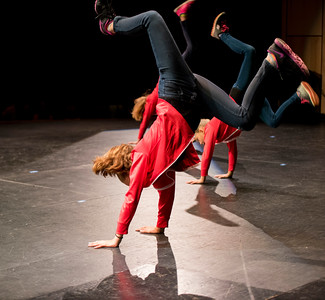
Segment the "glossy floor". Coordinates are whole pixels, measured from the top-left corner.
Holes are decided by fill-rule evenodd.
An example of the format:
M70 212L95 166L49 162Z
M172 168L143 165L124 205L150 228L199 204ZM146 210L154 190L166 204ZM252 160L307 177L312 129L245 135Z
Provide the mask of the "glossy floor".
M216 180L213 175L227 170L227 148L224 144L216 146L206 185L189 185L185 182L201 175L198 168L186 173L177 173L176 197L169 227L163 235L142 235L134 231L139 226L156 224L158 193L151 187L144 190L135 216L120 248L95 250L87 247L89 241L113 238L117 219L126 189L117 179L96 176L91 172L92 159L115 145L136 140L138 124L123 120L81 120L0 124L0 232L1 236L0 299L237 299L325 299L325 123L314 125L285 124L274 130L259 123L252 132L244 132L238 140L239 157L234 179Z

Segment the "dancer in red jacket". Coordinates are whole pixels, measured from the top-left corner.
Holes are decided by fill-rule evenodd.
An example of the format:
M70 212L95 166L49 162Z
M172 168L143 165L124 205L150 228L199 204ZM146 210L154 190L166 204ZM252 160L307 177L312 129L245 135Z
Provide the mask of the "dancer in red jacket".
M192 144L192 139L202 115L212 114L232 126L247 130L253 129L261 107L265 86L272 77L280 72L282 77L293 76L302 77L308 70L302 61L290 48L286 43L279 39L268 49L269 53L263 63L246 92L241 106L230 100L228 95L215 85L206 79L198 75L194 76L181 55L162 17L155 11L146 12L129 18L116 16L111 7L110 3L97 0L95 6L99 19L100 30L106 35L131 35L143 32L148 34L159 73L159 82L153 93L158 97L156 108L157 118L143 138L133 149L130 145L122 145L114 147L105 154L94 161L93 171L97 174L116 176L130 187L125 196L118 221L115 237L110 240L103 240L89 243L89 247L117 247L126 233L136 210L143 189L151 184L160 192L159 203L158 221L156 226L143 227L138 230L144 233L161 233L167 225L169 219L175 191L174 181L175 171L181 171L200 162Z
M98 157L94 160L93 171L106 177L107 175L116 176L124 183L129 186L120 214L118 221L115 238L109 241L97 241L88 245L96 248L105 247L114 247L118 246L123 235L128 233L128 228L136 210L143 188L148 187L152 184L159 194L158 213L158 218L156 226L148 226L140 228L139 231L143 233L163 233L168 224L174 199L175 187L175 171L183 171L198 164L200 161L192 144L194 133L182 116L176 109L165 100L158 98L158 88L157 86L150 96L158 100L155 109L157 117L147 133L135 147L127 144L116 146L109 150L105 155Z
M219 174L214 177L221 179L232 177L235 169L238 154L236 138L240 136L241 130L228 125L218 119L214 118L211 121L206 119L201 120L199 127L196 131L195 138L200 144L204 144L201 167L201 177L196 180L192 180L186 183L193 184L203 184L205 181L213 154L214 148L216 144L225 143L228 148L228 170L226 174ZM222 41L234 52L243 56L243 61L236 81L231 89L229 101L235 100L237 103L241 103L245 91L250 80L254 61L255 51L254 47L240 41L230 35L226 20L226 14L223 12L218 15L214 21L211 33L212 37ZM312 102L308 94L304 93L304 87L300 86L297 93L295 93L286 101L281 106L276 113L273 112L267 99L265 98L260 117L267 125L274 128L278 126L286 109L288 109L293 103L304 102L314 106L318 104ZM149 126L152 117L155 113L155 106L157 102L157 98L151 96L143 95L135 100L135 104L132 113L134 119L141 122L138 137L138 142L141 140L146 130ZM187 26L188 12L195 0L186 1L177 7L174 11L179 17L184 36L186 43L186 48L182 55L188 63L193 54L194 44L192 39L192 35ZM314 97L317 97L316 93L309 87Z

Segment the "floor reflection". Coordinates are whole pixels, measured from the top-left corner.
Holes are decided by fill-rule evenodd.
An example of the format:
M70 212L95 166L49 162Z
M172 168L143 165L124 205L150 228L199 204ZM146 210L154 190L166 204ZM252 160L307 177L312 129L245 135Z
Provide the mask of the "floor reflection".
M121 252L119 248L109 249L113 255L113 274L103 280L94 288L87 288L82 286L66 291L61 299L69 300L76 299L133 299L142 299L213 299L211 298L197 295L187 294L178 295L178 287L176 261L170 244L166 235L155 235L157 243L157 252L158 262L153 273L149 274L145 279L132 275L126 263L126 257Z
M223 226L235 227L240 225L225 218L215 209L210 205L214 205L216 208L217 201L216 197L221 199L221 197L215 194L215 185L201 185L196 198L197 204L186 210L189 213L194 215L208 220ZM229 198L229 201L234 201L232 195L224 199Z

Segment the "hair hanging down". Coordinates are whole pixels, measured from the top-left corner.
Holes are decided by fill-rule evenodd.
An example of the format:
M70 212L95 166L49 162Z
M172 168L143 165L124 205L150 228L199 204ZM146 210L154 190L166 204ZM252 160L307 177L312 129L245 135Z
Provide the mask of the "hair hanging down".
M134 106L131 114L132 114L133 119L134 119L137 121L141 121L143 117L143 115L145 108L147 97L151 92L151 90L147 90L142 96L134 100Z
M128 172L130 169L132 164L131 155L131 151L133 150L133 146L126 144L120 144L122 145L112 147L107 153L102 156L96 158L93 162L93 166L92 170L96 175L100 174L106 177L107 175L111 176L115 176L119 173L122 174Z
M201 119L199 124L198 127L195 132L198 133L200 128L204 128L210 121L210 119Z

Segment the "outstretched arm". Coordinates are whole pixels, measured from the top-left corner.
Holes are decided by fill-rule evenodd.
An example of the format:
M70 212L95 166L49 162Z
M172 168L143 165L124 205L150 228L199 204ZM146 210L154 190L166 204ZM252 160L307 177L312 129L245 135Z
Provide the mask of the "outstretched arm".
M230 141L232 142L227 143L228 149L228 172L225 174L219 174L215 176L215 178L224 179L228 178L232 178L236 164L238 152L237 151L237 145L236 140Z
M214 118L213 119L213 120L208 123L205 130L204 135L204 148L201 161L201 175L200 179L189 181L186 183L191 184L204 184L207 176L210 165L212 159L215 146L215 144L218 133L220 121Z
M145 155L136 152L133 157L133 161L129 175L130 181L129 185L129 189L125 196L125 199L121 209L117 228L116 233L114 238L110 240L101 240L89 243L88 246L96 249L104 247L118 247L123 237L123 234L127 234L129 225L135 213L140 197L144 184L145 179L147 174L147 159Z

